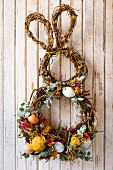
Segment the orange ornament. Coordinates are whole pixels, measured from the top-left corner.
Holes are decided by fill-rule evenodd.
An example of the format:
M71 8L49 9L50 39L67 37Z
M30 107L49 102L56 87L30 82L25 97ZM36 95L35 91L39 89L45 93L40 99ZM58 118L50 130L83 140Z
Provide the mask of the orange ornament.
M32 114L28 117L28 121L33 124L38 124L39 120L38 116L36 114Z

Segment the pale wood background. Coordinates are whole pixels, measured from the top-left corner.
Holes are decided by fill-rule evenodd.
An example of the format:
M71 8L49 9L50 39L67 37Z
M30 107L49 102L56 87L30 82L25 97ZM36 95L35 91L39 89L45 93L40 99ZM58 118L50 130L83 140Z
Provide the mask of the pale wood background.
M0 0L0 116L0 170L113 170L113 48L112 50L113 42L113 0L39 0ZM89 70L89 75L86 81L85 86L86 90L91 90L92 103L95 105L99 122L98 126L98 130L103 131L97 135L92 148L90 148L93 158L93 162L85 162L78 159L75 164L65 163L58 160L54 161L52 160L46 163L43 161L39 162L38 160L31 158L27 160L21 157L21 152L25 141L18 139L17 135L18 132L15 115L19 105L24 99L27 100L33 88L35 88L42 84L42 80L39 76L38 71L39 63L45 52L40 48L39 48L28 38L26 36L24 32L24 23L26 16L31 12L38 11L42 13L51 21L51 15L53 8L61 3L65 3L70 5L75 8L78 15L77 24L72 37L72 41L68 44L73 46L85 57ZM53 126L61 120L63 125L74 125L76 120L76 115L71 105L69 100L63 98L61 101L54 100L50 110L46 108L44 112ZM63 80L68 78L74 73L73 65L65 59L54 59L54 63L51 67L53 72L56 72L57 77ZM46 41L47 37L44 33L45 30L42 24L35 24L32 25L32 29L41 40ZM69 16L64 12L61 19L63 33L65 33L69 23Z

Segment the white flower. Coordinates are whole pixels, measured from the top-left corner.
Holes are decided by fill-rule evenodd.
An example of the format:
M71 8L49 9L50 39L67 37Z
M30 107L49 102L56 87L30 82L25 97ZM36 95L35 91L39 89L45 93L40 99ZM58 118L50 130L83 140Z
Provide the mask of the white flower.
M81 135L82 136L83 136L83 132L84 133L86 129L86 125L82 125L80 128L80 130L77 130L77 134Z
M79 101L83 101L85 99L83 98L78 98Z
M84 133L86 129L86 125L82 125L80 128L80 130L83 134Z
M52 104L52 97L48 97L44 102L47 106L49 108L51 107L48 105Z
M77 130L77 134L81 136L83 136L83 133L79 130Z

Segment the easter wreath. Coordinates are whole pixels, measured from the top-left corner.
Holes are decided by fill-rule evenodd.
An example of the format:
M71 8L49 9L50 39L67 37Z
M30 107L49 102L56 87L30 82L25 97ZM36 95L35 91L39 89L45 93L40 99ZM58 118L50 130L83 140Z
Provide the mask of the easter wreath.
M72 49L68 47L64 47L69 40L75 26L77 17L75 13L73 8L64 4L59 6L53 11L52 17L52 21L53 29L50 23L42 14L36 12L31 14L27 16L25 23L25 30L27 34L36 44L41 46L46 52L46 53L41 62L40 67L40 74L43 79L43 86L39 88L34 89L28 102L23 102L20 107L18 113L18 121L20 132L19 137L24 137L26 142L23 150L24 150L23 156L27 158L30 155L37 157L40 159L44 159L49 160L52 156L55 160L59 154L59 159L63 161L73 161L78 158L83 159L90 162L91 158L90 154L87 150L91 144L96 132L97 132L95 124L96 120L95 114L95 110L90 102L86 96L89 95L89 91L85 91L82 89L82 85L88 74L88 69L85 62L77 51ZM62 127L60 123L56 129L47 124L47 120L40 111L45 103L49 108L49 104L52 104L53 97L59 98L64 95L65 97L70 98L73 103L74 107L78 107L80 111L81 117L81 122L74 127ZM73 62L76 70L76 74L68 80L64 81L58 81L48 68L50 60L54 55L63 55L67 58L69 58L71 62ZM38 21L44 24L47 30L48 40L48 45L36 39L33 34L29 29L30 23L35 20L39 20ZM64 11L69 12L71 20L69 29L63 38L57 26L58 22L58 16ZM56 39L56 46L57 47L53 48L53 41L54 43L53 34L54 32Z

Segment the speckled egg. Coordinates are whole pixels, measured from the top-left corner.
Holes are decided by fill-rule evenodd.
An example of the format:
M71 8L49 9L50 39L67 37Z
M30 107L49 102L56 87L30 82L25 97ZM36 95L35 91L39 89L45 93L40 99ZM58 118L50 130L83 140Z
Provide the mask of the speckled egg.
M64 87L62 90L63 95L68 98L71 98L75 96L75 92L74 92L73 88L69 87Z

